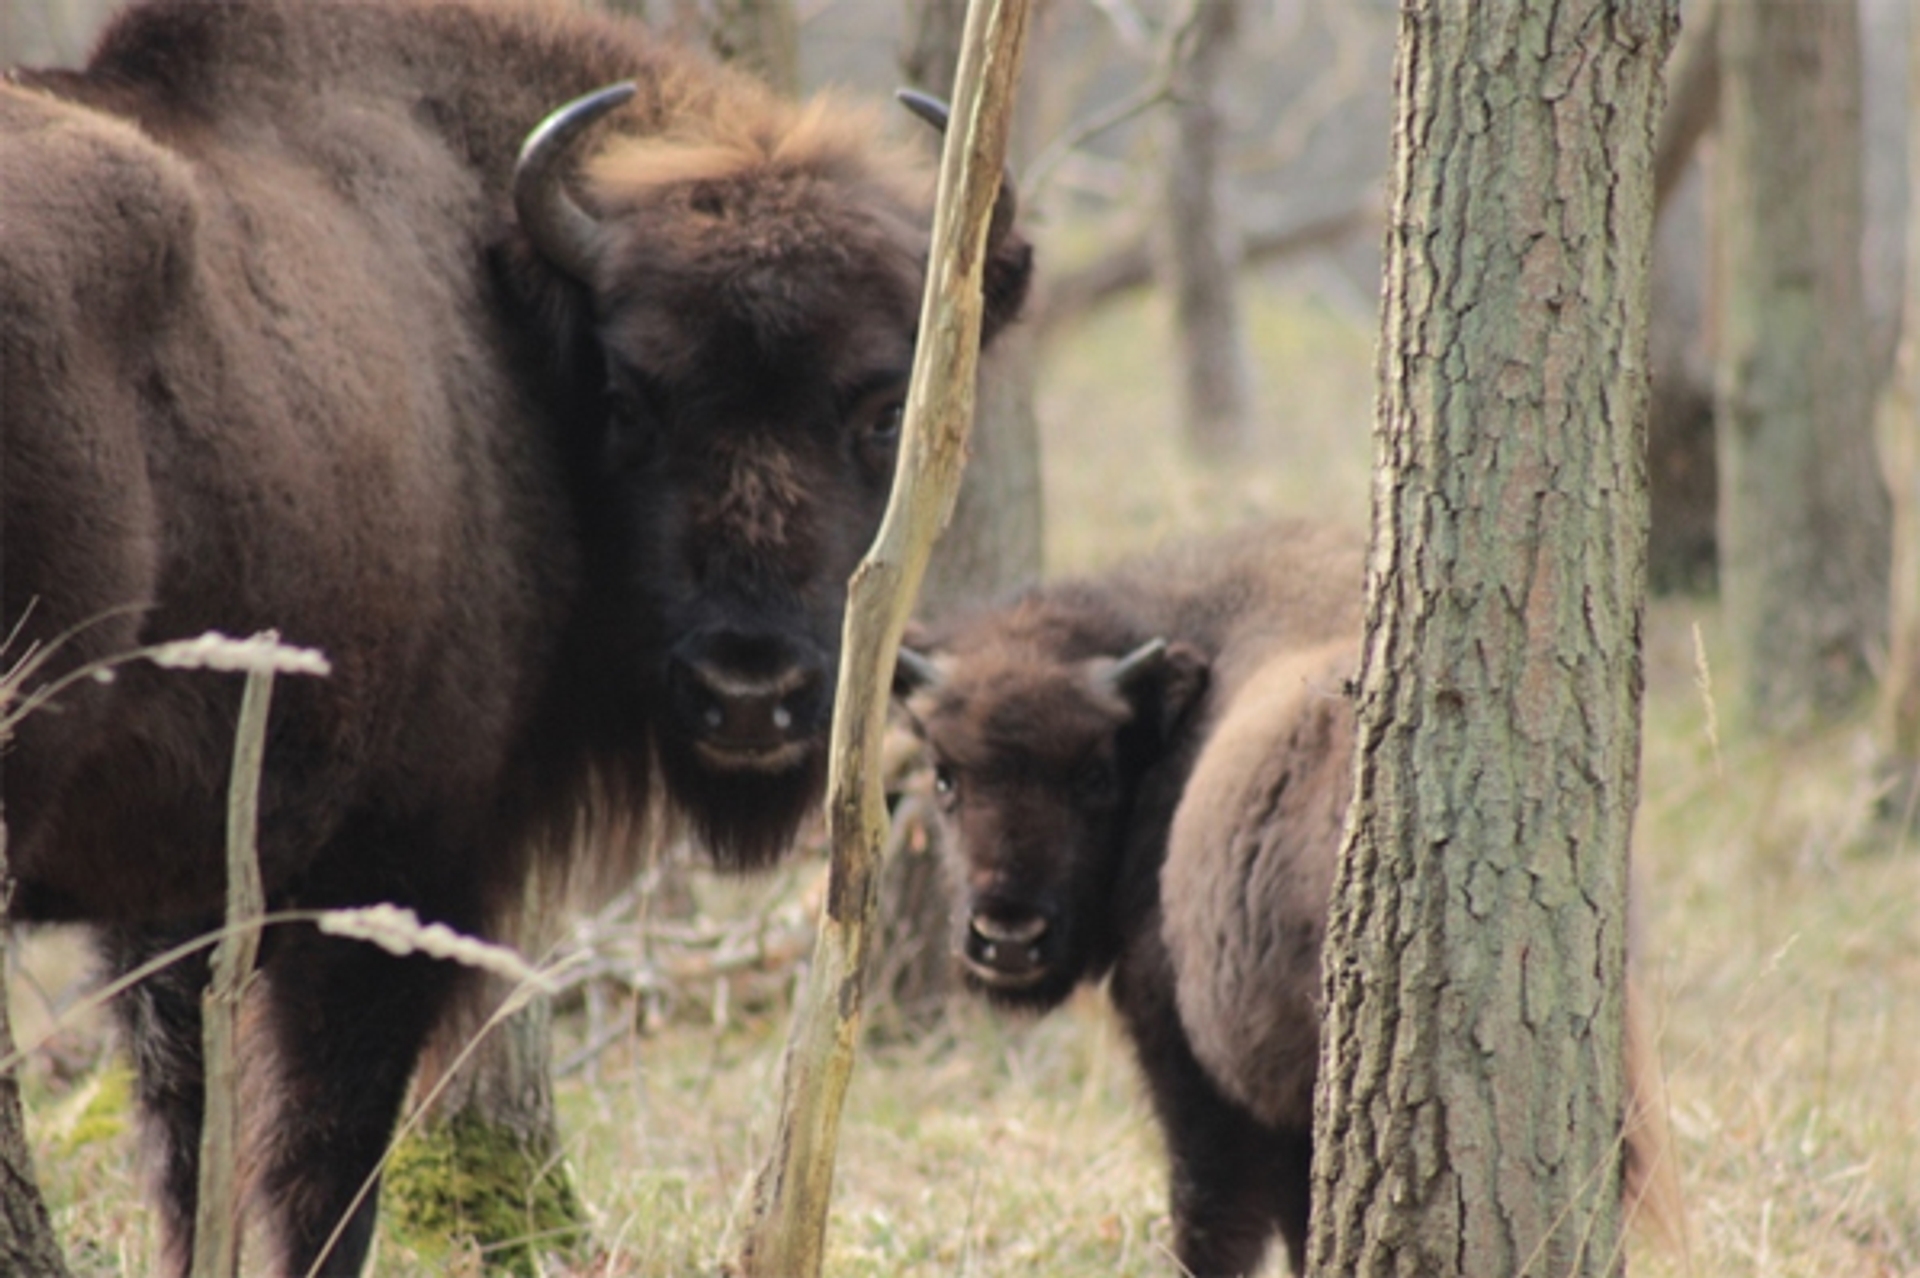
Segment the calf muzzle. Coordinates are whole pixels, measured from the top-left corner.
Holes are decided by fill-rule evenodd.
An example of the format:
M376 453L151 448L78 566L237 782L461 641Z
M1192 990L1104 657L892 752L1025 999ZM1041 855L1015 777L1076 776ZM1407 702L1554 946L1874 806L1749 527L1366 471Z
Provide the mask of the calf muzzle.
M973 976L984 984L1001 989L1021 988L1038 982L1047 975L1046 944L1050 925L1042 915L975 912L970 918L961 949L961 959Z

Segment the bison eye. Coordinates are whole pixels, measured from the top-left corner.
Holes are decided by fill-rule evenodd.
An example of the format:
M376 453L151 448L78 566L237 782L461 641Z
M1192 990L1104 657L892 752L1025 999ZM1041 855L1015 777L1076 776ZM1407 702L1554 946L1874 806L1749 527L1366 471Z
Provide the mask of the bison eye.
M890 478L902 431L904 411L904 387L899 379L890 379L855 398L844 417L849 433L849 442L863 463L876 472L882 472Z
M953 771L948 765L936 765L933 772L933 786L934 792L944 806L951 807L957 800L957 782Z
M865 443L874 448L891 450L896 447L900 438L904 419L904 401L894 401L882 405L867 427Z

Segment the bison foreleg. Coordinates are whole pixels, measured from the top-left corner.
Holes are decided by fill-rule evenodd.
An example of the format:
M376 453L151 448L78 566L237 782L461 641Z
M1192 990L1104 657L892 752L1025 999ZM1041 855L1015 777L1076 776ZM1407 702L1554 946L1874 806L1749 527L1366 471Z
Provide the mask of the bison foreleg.
M204 1108L201 997L209 977L205 948L165 967L127 990L114 1004L136 1073L135 1092L159 1182L167 1271L185 1274L191 1258L197 1191L199 1142ZM99 946L112 976L119 979L166 950L216 926L211 922L203 926L168 929L113 928L102 931Z
M1165 952L1157 946L1135 950L1117 972L1113 993L1134 1043L1170 1158L1170 1201L1175 1237L1174 1250L1184 1272L1203 1278L1252 1274L1257 1268L1277 1227L1283 1233L1296 1273L1302 1273L1310 1163L1305 1138L1275 1133L1222 1094L1195 1056L1174 1005L1172 976Z
M377 1183L362 1196L388 1145L417 1058L428 1033L454 991L461 972L454 964L421 957L397 958L368 943L330 939L305 929L278 937L264 962L267 1023L276 1053L274 1119L260 1147L257 1189L274 1225L280 1248L278 1273L358 1275L372 1239Z
M1245 1113L1221 1098L1209 1082L1199 1081L1175 1102L1175 1113L1162 1112L1170 1161L1170 1192L1176 1255L1187 1272L1203 1278L1250 1274L1257 1270L1277 1227L1281 1227L1296 1274L1305 1274L1301 1253L1305 1238L1305 1180L1302 1184L1297 1239L1278 1183L1275 1138Z

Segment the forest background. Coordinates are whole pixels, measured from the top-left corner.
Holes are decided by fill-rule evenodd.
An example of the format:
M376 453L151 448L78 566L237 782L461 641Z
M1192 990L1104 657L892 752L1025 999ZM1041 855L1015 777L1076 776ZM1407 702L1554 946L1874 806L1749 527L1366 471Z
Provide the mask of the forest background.
M1757 731L1737 706L1745 649L1714 593L1714 326L1709 319L1713 142L1710 131L1662 216L1656 269L1655 600L1649 609L1643 802L1636 843L1639 960L1652 983L1692 1229L1685 1249L1638 1248L1636 1273L1920 1274L1920 863L1913 809L1886 773L1871 696L1786 734ZM1362 523L1368 515L1381 197L1390 126L1394 4L1313 0L1244 4L1220 82L1230 223L1246 261L1236 275L1246 396L1218 438L1196 437L1182 388L1176 310L1153 270L1170 256L1155 227L1168 131L1159 7L1055 0L1036 29L1020 123L1024 204L1049 284L1024 335L1035 384L1042 566L1048 574L1094 567L1165 538L1281 512ZM1047 1022L1004 1022L958 999L881 1011L854 1083L838 1182L830 1273L1168 1273L1161 1160L1124 1050L1092 994ZM809 858L765 880L724 884L674 863L566 941L602 960L558 1007L555 1069L564 1151L608 1274L675 1274L710 1269L764 1141L781 1040L821 865ZM40 1044L25 1073L36 1154L71 1261L79 1273L145 1273L154 1241L139 1202L121 1071L98 1024L66 1014L86 975L68 940L43 935L15 948L13 1008L20 1040ZM1860 256L1872 380L1893 376L1907 231L1908 6L1901 0L1860 3L1865 231ZM827 0L800 9L800 80L877 96L899 84L905 14L896 4ZM95 0L0 0L0 63L76 60L107 5ZM439 1272L482 1263L394 1233L383 1239L381 1273ZM688 3L650 16L691 29L704 17Z

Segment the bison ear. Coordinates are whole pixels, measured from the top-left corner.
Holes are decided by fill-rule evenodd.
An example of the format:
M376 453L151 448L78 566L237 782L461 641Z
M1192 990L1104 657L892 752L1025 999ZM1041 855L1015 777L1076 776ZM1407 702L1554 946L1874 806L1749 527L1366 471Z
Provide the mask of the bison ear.
M1032 247L1015 227L1019 201L1010 166L1002 173L1002 183L993 208L988 234L987 257L983 270L983 314L980 337L983 346L991 342L997 333L1018 316L1026 300L1032 272ZM896 90L896 98L912 113L944 135L950 122L950 106L942 100L911 89Z
M586 287L551 267L518 230L509 230L493 246L490 255L496 283L510 307L525 319L522 330L534 336L544 368L581 393L596 393L604 381L604 368L593 319L592 299Z
M983 291L982 345L989 344L1004 327L1019 317L1028 294L1032 271L1032 247L1017 229L1009 229L991 247L990 254L984 266Z

